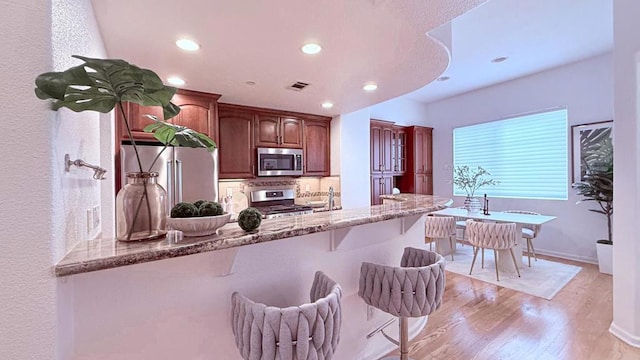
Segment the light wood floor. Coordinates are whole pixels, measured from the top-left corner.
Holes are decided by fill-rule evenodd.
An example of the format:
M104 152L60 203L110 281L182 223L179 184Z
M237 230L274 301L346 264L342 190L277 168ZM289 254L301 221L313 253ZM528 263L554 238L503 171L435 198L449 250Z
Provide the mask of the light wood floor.
M410 344L410 356L416 360L439 359L455 360L480 359L560 359L573 360L592 359L597 360L640 359L640 349L634 348L619 340L608 332L612 319L612 277L599 273L595 265L544 257L550 260L581 266L583 270L550 301L452 273L447 271L444 299L441 308L430 316L426 327Z

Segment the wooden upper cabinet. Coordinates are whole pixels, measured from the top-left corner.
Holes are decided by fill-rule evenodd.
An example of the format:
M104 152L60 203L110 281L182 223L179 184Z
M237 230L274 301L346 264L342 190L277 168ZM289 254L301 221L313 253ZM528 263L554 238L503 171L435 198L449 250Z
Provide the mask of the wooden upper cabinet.
M326 121L304 120L304 175L311 176L330 176L330 122Z
M384 173L389 173L393 172L394 163L393 158L392 150L393 144L392 140L394 132L391 126L386 126L382 128L382 144L381 148L382 154L381 153L382 161L382 168Z
M255 130L256 146L261 147L279 147L279 128L280 120L279 116L275 115L265 114L257 114L255 122Z
M278 147L299 148L303 148L303 133L302 120L296 118L280 116L276 114L270 114L258 113L256 116L255 129L256 147Z
M203 93L194 91L179 89L171 101L181 108L180 114L166 121L175 124L185 126L207 135L217 141L217 100L221 95ZM153 135L143 131L144 127L154 122L145 116L146 114L155 115L159 120L164 120L163 111L160 106L142 106L132 103L125 103L125 110L134 139L149 140L154 140ZM130 140L120 112L116 111L116 118L119 140Z
M282 147L301 148L303 147L303 127L302 120L296 118L286 117L282 117L280 120L280 128L281 132L280 137L280 144Z
M153 123L153 121L144 115L155 115L159 120L164 120L162 107L158 106L143 106L133 103L126 103L124 106L131 132L135 140L136 139L141 139L150 140L154 139L153 134L149 133L145 133L143 129L148 125ZM120 112L117 110L116 115L117 127L122 129L121 134L121 138L124 140L130 140Z
M414 164L416 173L428 174L432 174L432 128L416 127L414 136L415 138L414 150L415 156Z
M217 104L215 100L210 97L179 93L173 97L172 102L180 107L181 111L177 116L169 121L175 124L188 127L192 129L205 134L212 138L216 137L213 118L215 118Z
M395 151L395 131L393 125L393 123L379 120L372 120L370 124L371 148L371 173L376 174L390 174L394 172L395 165L394 163Z
M218 150L219 160L219 179L238 178L250 178L255 177L254 171L255 157L253 136L254 114L250 111L237 107L220 104L218 110L219 134Z
M392 153L394 167L392 171L396 174L401 175L405 173L407 166L407 135L404 127L394 126L394 130L392 142Z
M382 125L377 123L371 122L370 129L370 143L371 173L375 174L382 173L383 167L382 154L381 149L383 141L382 140Z

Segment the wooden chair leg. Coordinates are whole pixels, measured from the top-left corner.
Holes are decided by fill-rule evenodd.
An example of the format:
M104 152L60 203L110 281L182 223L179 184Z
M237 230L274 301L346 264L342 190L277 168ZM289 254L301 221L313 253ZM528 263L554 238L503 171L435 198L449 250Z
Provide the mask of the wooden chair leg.
M531 250L534 256L534 260L537 261L537 254L536 256L535 250L533 246L532 239L527 239L528 243L530 244Z
M474 256L472 261L471 268L469 274L470 275L471 275L476 259L479 249L478 247L474 247Z
M455 247L454 237L449 237L450 242L451 254L451 260L454 261L454 257Z
M484 248L482 248L481 261L482 261L481 268L484 268Z
M529 240L527 238L527 248L528 262L528 266L531 267L531 250L530 245L531 245Z
M498 264L498 258L497 253L495 249L493 249L495 262L495 268L497 281L499 281Z
M521 277L518 266L517 265L515 256L513 250L513 248L508 249L510 250L511 256L519 278L520 277Z

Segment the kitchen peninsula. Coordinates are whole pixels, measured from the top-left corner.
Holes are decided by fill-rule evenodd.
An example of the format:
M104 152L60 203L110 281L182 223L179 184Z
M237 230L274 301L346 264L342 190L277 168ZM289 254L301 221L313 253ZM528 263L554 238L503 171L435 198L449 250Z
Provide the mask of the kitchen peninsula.
M407 201L355 209L341 210L264 220L257 233L244 233L235 222L227 224L215 236L191 238L172 244L166 240L138 243L121 243L110 239L94 240L80 243L56 265L55 271L59 278L63 299L70 299L68 322L74 334L64 334L74 341L74 351L78 358L91 358L92 354L101 354L101 359L178 358L203 358L239 359L230 326L230 296L233 291L238 291L259 302L275 306L291 306L309 302L308 294L315 271L322 270L343 287L341 341L334 359L376 359L393 349L393 345L379 334L367 340L366 335L391 317L379 311L369 312L357 294L360 267L362 260L398 266L404 246L420 246L424 244L424 218L429 212L445 208L451 203L451 199L422 195ZM417 334L426 323L426 318L419 318L410 323L410 336ZM396 326L387 329L393 332Z

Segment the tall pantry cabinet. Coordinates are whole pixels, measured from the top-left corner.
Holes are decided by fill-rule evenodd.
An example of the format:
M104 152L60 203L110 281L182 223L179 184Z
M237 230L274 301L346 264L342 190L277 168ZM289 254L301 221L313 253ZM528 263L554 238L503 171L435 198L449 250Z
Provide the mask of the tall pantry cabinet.
M433 154L432 128L419 126L411 126L406 128L407 136L407 170L403 176L398 178L397 184L402 193L411 193L433 195L433 162L432 158Z

